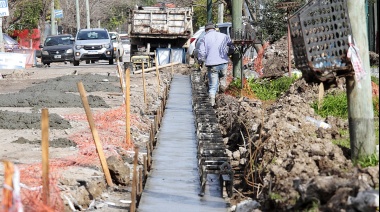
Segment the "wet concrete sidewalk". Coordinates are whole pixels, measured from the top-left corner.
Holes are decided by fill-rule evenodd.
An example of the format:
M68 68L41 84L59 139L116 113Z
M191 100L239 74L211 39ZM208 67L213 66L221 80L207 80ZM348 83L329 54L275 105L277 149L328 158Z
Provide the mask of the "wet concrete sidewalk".
M137 211L142 212L222 212L227 211L227 204L222 197L217 176L208 176L205 196L199 197L200 185L197 162L197 145L194 122L194 116L192 110L192 93L190 80L190 76L178 75L174 75L171 86L165 112L162 121L160 131L157 136L157 143L153 152L152 163L152 168L146 182L145 186Z

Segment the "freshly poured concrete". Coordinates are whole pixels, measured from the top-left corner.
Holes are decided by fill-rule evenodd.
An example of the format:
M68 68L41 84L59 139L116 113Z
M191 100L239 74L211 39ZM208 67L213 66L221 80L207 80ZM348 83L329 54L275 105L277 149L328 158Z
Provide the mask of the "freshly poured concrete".
M148 177L137 211L142 212L220 212L227 211L227 204L221 196L221 189L219 186L219 181L217 175L209 175L207 183L205 196L202 197L198 196L200 189L197 161L197 148L194 121L194 116L192 110L192 94L189 76L179 75L174 75L168 99L159 134L157 136L157 143L153 153L152 162L152 168Z

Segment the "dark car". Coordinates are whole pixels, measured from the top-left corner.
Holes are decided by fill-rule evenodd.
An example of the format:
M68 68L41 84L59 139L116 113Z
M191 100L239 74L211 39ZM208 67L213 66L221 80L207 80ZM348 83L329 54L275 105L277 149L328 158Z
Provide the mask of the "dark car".
M8 35L4 33L3 34L3 40L5 52L12 52L17 49L21 49L22 48L19 44L18 42Z
M65 62L67 61L72 62L74 58L73 47L74 39L72 35L68 34L64 34L60 35L52 35L47 37L44 43L44 45L40 45L40 48L42 48L41 53L41 62L45 65L50 65L50 63L57 62Z

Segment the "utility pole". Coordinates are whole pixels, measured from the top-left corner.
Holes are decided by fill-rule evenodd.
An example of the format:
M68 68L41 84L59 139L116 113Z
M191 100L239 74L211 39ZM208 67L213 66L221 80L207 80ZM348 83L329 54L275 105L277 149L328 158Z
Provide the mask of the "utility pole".
M56 31L55 20L55 15L54 4L54 0L52 0L51 3L51 35L56 35Z
M90 29L90 13L89 4L89 0L86 0L86 7L87 21L87 29Z
M79 4L79 0L76 0L76 17L77 27L77 31L81 30L80 29L80 15Z
M242 9L243 3L242 5L242 0L233 0L232 3L232 28L234 32L238 32L241 31L242 27ZM236 52L232 55L233 67L233 77L235 78L239 78L243 80L242 77L242 59L243 55L239 55L241 54L237 51L234 51Z
M212 0L207 0L207 23L213 22L212 21Z
M224 9L224 5L221 1L218 6L218 23L223 23Z
M357 83L353 76L346 78L349 124L351 156L352 160L359 160L364 157L369 156L375 153L374 115L373 110L370 66L369 61L369 57L367 33L366 22L365 5L365 1L348 0L347 3L350 22L354 40L356 46L359 50L359 54L362 61L362 65L367 75Z

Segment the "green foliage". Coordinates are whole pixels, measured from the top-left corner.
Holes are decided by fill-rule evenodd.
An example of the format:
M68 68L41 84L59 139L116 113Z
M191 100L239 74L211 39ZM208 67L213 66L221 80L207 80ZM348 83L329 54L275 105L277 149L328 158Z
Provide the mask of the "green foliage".
M230 84L231 87L235 88L239 88L239 90L242 86L242 82L240 78L236 78L238 79L233 80Z
M303 0L294 0L291 2L299 2L299 6L290 10L289 14L287 14L286 10L282 9L276 8L276 4L282 2L286 2L286 0L267 0L263 1L263 5L261 11L260 9L260 14L257 21L262 31L263 40L266 40L272 42L276 41L287 33L287 16L295 12L299 7L303 6L304 2Z
M193 18L193 22L194 30L196 31L199 27L204 26L207 22L207 0L196 0L195 2L194 0L193 13L194 13ZM218 13L218 2L220 2L216 0L212 0L212 21L213 23L217 23ZM225 7L224 14L224 22L228 22L231 21L231 13L228 8Z
M271 192L270 194L269 192L269 198L272 200L279 201L283 200L282 199L281 195L273 192Z
M343 118L348 118L348 112L347 97L346 93L342 92L335 95L331 94L330 94L325 97L324 96L323 102L321 108L318 109L318 101L314 102L311 106L315 111L317 114L323 117L332 116ZM378 109L379 102L379 98L374 97L373 100L373 107L374 117L379 117L379 107Z
M332 143L338 146L339 146L350 149L350 139L348 138L343 138L341 139L333 140Z
M379 143L379 121L377 121L379 120L375 121L375 129L376 141L378 145Z
M375 97L373 97L373 103L374 113L374 117L379 117L379 96Z
M287 77L286 76L273 80L268 80L264 79L260 80L256 80L253 78L248 81L249 85L251 89L255 95L257 97L261 100L274 100L278 97L284 92L288 90L291 84L295 81L295 77Z
M9 31L16 30L31 29L38 28L39 18L40 20L40 14L43 9L43 4L41 0L28 0L30 1L25 1L21 4L20 4L16 7L13 15L15 20L17 20L17 21L11 24L8 30Z
M365 156L356 161L354 161L355 166L356 165L360 165L362 168L376 166L379 164L379 158L377 154L378 153L374 153L374 154L367 156Z
M378 85L379 85L379 78L375 77L376 76L371 76L371 81Z
M129 7L130 6L126 3L121 3L117 5L112 5L108 13L107 14L108 19L106 20L104 24L105 28L109 29L109 31L119 31L116 29L120 27L126 22L129 15L130 10L128 9Z
M347 99L346 94L343 92L336 95L328 94L323 100L323 102L320 109L318 109L318 102L315 102L311 105L317 114L323 117L332 116L343 118L347 118L348 116L348 112Z
M156 0L143 0L142 3L144 6L152 6L157 3Z

